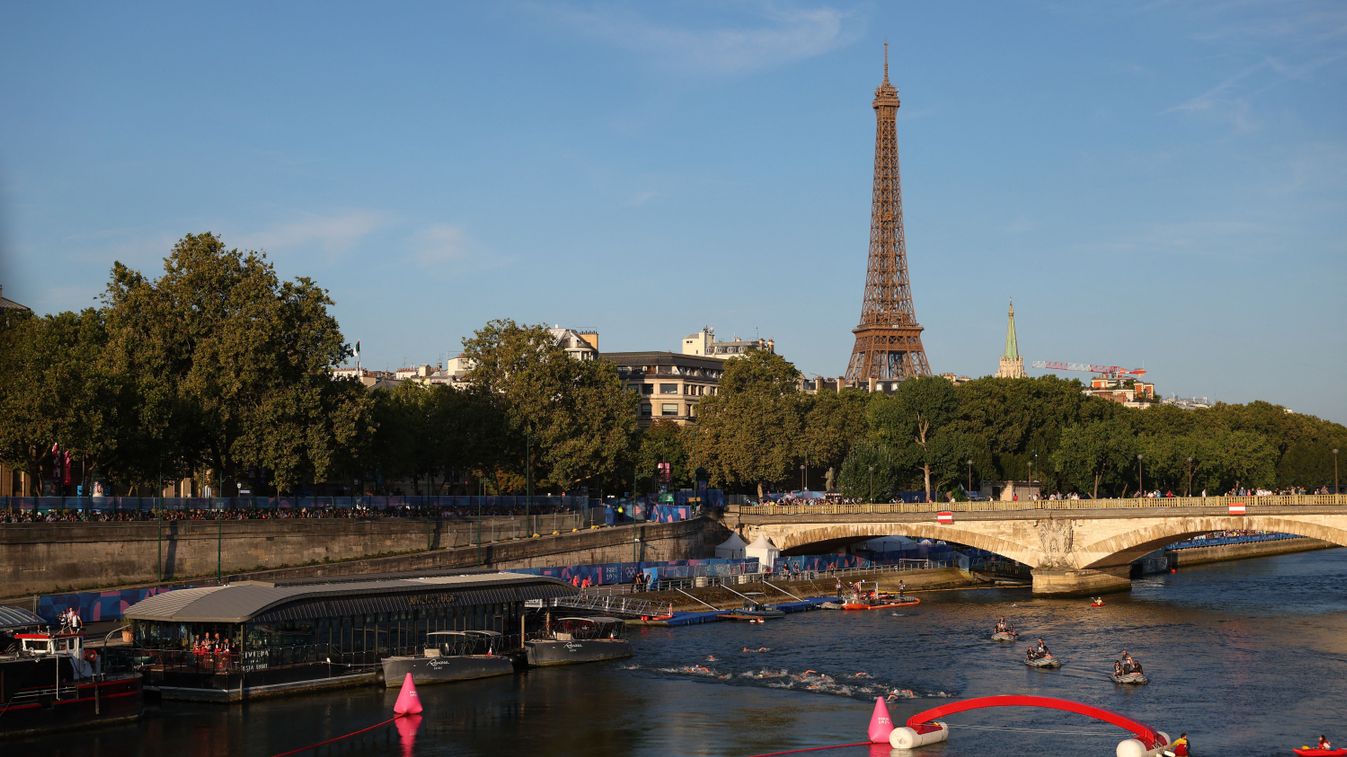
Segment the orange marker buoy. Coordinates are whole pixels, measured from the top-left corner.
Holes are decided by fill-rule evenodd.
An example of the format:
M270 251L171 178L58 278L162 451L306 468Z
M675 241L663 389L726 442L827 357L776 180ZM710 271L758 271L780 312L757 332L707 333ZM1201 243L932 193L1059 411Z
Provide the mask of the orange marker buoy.
M888 743L890 734L894 728L883 697L877 697L867 733L870 743Z
M393 710L396 716L418 715L423 711L410 671L405 677Z

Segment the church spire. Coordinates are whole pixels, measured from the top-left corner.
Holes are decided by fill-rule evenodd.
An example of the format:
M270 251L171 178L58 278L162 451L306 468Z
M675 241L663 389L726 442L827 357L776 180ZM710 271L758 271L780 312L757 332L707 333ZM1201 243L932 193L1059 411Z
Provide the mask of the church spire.
M1019 359L1016 330L1014 316L1013 300L1009 304L1008 319L1008 325L1005 344L1004 358L1014 360Z
M1000 359L997 374L997 378L1022 378L1026 377L1023 365L1023 360L1018 351L1017 335L1014 317L1013 299L1009 304L1008 319L1004 353Z

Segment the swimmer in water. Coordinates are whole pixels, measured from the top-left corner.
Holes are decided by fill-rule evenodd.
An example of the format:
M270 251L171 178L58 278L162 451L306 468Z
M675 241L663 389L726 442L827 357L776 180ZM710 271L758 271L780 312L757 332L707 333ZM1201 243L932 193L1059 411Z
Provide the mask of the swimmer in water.
M709 662L716 662L718 658L713 654L706 656L706 661Z

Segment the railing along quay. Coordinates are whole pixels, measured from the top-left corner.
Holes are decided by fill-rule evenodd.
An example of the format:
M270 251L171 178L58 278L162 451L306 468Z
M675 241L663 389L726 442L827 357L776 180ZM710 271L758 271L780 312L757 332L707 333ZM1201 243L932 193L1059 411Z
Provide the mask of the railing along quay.
M927 514L941 511L960 512L1008 513L1050 510L1071 510L1075 511L1160 509L1195 510L1206 508L1223 508L1232 503L1242 503L1251 510L1264 507L1329 506L1347 506L1347 494L1327 494L1323 495L1293 495L1177 497L1100 499L1078 499L1002 501L972 501L909 503L829 503L805 504L731 505L726 508L726 516L849 515L894 514Z

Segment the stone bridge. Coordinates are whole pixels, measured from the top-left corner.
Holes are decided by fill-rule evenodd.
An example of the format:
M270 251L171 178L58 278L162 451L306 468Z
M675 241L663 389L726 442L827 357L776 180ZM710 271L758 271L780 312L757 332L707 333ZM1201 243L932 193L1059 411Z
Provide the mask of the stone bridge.
M1131 562L1168 544L1200 534L1226 530L1252 530L1289 533L1347 546L1347 494L1247 497L1205 497L1009 502L901 503L732 506L725 511L725 523L749 542L764 533L784 552L796 554L831 550L850 542L887 535L944 540L989 551L1031 567L1035 594L1090 594L1129 589Z

